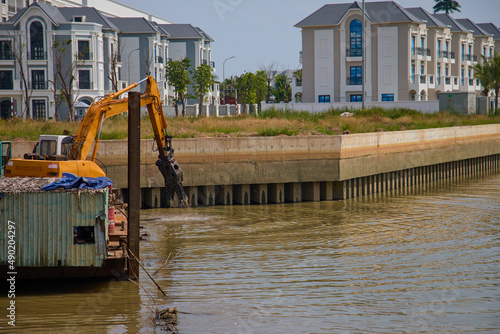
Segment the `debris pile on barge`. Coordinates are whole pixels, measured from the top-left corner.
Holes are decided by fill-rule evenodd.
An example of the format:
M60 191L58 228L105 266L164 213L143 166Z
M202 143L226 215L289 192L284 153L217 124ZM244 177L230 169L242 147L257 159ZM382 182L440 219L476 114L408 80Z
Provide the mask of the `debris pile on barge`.
M46 191L41 189L59 179L52 178L1 178L0 179L0 231L7 231L10 225L15 226L15 254L17 274L20 279L54 278L105 277L126 278L126 263L125 252L127 232L122 202L116 200L116 194L107 187L100 189L58 189ZM6 233L0 233L0 268L7 266L9 240ZM8 271L0 269L3 275Z

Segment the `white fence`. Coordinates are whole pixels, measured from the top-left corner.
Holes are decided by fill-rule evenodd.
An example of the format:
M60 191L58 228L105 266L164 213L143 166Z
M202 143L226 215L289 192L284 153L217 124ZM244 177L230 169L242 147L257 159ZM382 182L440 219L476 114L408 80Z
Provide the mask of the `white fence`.
M280 110L288 109L294 111L307 111L313 113L323 112L332 109L350 109L352 110L361 109L363 103L359 102L347 102L325 103L284 103L268 104L262 101L262 111L273 108ZM434 113L439 111L439 100L433 101L417 101L395 102L366 102L364 107L371 107L376 106L384 108L406 108L423 112L424 113Z
M256 114L258 109L258 104L247 104L245 109L242 104L234 105L203 105L201 112L198 104L196 105L186 105L185 116L196 117L201 115L204 116L215 116L219 117L226 116L233 116L243 114ZM165 116L170 117L175 117L175 110L174 106L163 106ZM178 109L179 114L183 113L182 112L182 106L179 106Z

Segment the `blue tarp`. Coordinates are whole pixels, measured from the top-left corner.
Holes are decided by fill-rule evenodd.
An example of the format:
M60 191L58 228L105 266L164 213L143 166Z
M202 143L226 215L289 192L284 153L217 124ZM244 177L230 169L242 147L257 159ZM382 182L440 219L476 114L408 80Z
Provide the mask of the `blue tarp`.
M42 190L47 191L61 188L64 189L74 189L72 188L81 189L101 189L110 186L112 187L113 183L109 178L105 177L89 178L91 177L80 177L74 174L63 172L63 177L58 180L43 187Z

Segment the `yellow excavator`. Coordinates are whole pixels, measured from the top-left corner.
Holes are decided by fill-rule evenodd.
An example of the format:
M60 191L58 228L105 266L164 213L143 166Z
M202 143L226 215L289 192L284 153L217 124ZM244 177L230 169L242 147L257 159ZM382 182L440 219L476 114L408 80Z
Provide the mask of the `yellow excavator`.
M146 80L146 89L140 100L141 106L146 106L148 111L156 142L159 152L158 160L156 164L164 177L167 194L172 198L175 192L180 202L185 205L187 200L182 184L182 171L175 160L171 142L172 138L168 133L159 91L156 81L150 75L146 78L119 91L108 95L92 104L88 109L75 135L71 136L61 136L41 135L33 153L24 154L24 158L10 159L5 166L4 177L61 177L65 171L79 176L88 177L106 176L104 172L95 162L100 139L100 135L104 120L108 118L128 111L128 98L116 99L122 94L136 87ZM91 157L87 158L93 146Z

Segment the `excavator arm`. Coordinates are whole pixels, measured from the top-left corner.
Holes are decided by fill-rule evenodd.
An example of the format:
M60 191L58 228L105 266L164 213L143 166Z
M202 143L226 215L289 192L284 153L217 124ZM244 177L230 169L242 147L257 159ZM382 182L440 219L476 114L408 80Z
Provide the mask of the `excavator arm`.
M167 126L164 115L158 87L156 82L151 76L147 76L147 78L137 83L132 84L118 92L111 94L92 104L89 108L74 137L74 141L69 158L71 160L86 160L93 144L95 145L90 159L94 162L100 140L100 134L104 120L108 118L122 113L128 111L128 98L114 99L124 93L134 88L143 81L147 81L145 94L141 96L140 104L147 107L159 154L157 165L164 178L167 197L167 203L171 204L176 194L181 205L187 207L187 199L182 184L183 178L182 171L175 160L173 153L174 153L171 142L172 138L167 131Z

